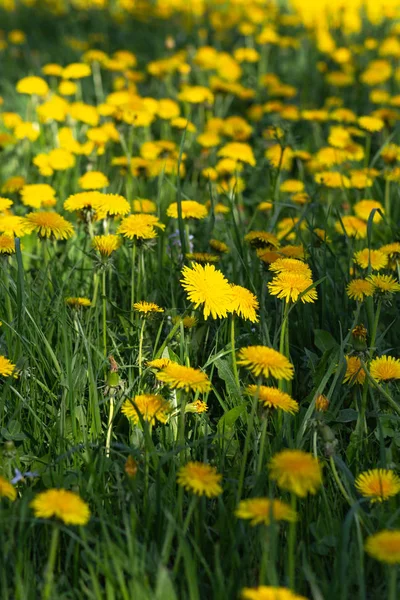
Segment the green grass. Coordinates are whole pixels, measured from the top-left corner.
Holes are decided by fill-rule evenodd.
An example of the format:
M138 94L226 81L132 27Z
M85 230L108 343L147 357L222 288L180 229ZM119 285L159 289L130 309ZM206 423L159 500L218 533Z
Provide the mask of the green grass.
M274 124L286 128L285 144L316 153L320 137L326 141L327 125L283 122L265 114L250 140L258 160L256 168L245 167L246 190L235 197L218 196L198 173L204 166L193 134L169 133L186 156L187 175L182 181L164 173L153 179L126 177L110 164L113 157L125 155L120 144L110 143L101 157L78 157L74 168L45 180L32 163L32 157L55 146L53 132L46 126L35 144L20 143L5 148L0 155L0 186L12 175L23 175L29 183L48 181L57 191L59 213L67 196L78 191L78 180L89 163L112 180L108 192L157 200L158 214L167 227L151 248L138 249L135 299L157 302L166 312L145 324L142 351L143 362L162 355L205 370L212 381L207 413L186 415L183 441L177 434L179 417L151 428L144 420L134 428L120 411L123 401L155 386L155 376L147 367L139 374L140 319L131 309L131 247L126 243L103 267L94 254L86 228L74 220L77 235L68 242L39 241L34 235L21 239L22 249L9 259L0 256L0 352L18 365L19 377L0 380L0 474L11 480L16 470L38 472L38 477L17 483L18 501L0 500L0 597L25 600L41 598L54 523L35 518L28 504L43 488L62 487L79 493L90 505L92 518L85 528L59 524L60 536L54 564L53 597L62 599L153 600L238 598L243 586L289 585L287 525L253 527L233 515L239 499L260 496L291 499L268 478L267 461L283 448L297 448L316 454L323 465L323 486L317 495L299 499L295 566L296 592L314 600L382 599L388 594L386 569L364 553L365 537L381 529L399 526L400 513L397 499L372 505L355 492L354 477L368 468L398 468L400 439L399 414L372 382L366 387L366 415L362 415L362 387L343 384L347 355L352 350L351 329L362 321L371 333L376 304L357 304L345 295L353 252L367 246L375 248L398 239L400 207L396 183L391 186L391 215L380 226L369 223L369 240L358 240L335 232L333 224L344 214L343 203L371 197L384 203L384 183L378 179L370 190L325 191L308 172L293 171L291 175L305 181L311 201L301 207L279 195L279 183L286 175L271 168L264 156L263 129ZM196 251L207 251L210 237L224 240L231 249L218 266L230 281L248 288L260 299L259 324L236 318L236 349L257 343L279 349L283 303L267 292L271 274L242 238L251 229L274 231L280 218L296 215L295 243L304 245L319 295L316 304L295 303L289 314L290 358L296 368L291 393L301 406L296 417L254 410L244 388L255 381L242 367L238 386L231 359L230 319L203 321L201 310L194 312L180 284L182 262L178 246L172 246L169 236L179 230L180 240L186 240L182 220L170 221L165 215L167 206L178 198L210 199L222 200L233 209L223 218L212 210L206 221L191 225ZM61 41L61 32L85 40L91 32L102 32L105 52L126 48L137 53L141 71L148 61L165 56L163 41L172 31L180 48L199 43L197 28L189 33L179 27L179 21L140 23L131 20L120 26L101 13L89 18L83 12L56 19L44 11L24 8L2 16L3 29L23 28L29 39L15 58L11 47L0 53L1 82L4 110L25 114L28 102L15 92L15 82L27 73L38 74L46 61L68 64L81 56ZM268 69L288 83L305 88L295 102L304 107L320 107L333 92L318 74L314 63L321 58L311 41L304 41L299 52L271 47ZM183 459L210 462L223 476L223 495L211 500L192 496L177 486L176 476ZM399 355L398 299L381 310L376 340L377 354ZM120 385L116 390L110 454L105 453L111 391L106 387L110 354L119 365ZM373 111L365 86L343 90L345 105L361 115ZM73 311L64 304L66 296L93 296L96 277L101 278L105 268L106 295L99 289L95 306ZM160 98L178 94L178 80L159 81L153 78L142 84L141 95ZM246 115L247 105L236 98L218 96L216 116ZM173 317L194 313L200 321L193 330L174 325ZM230 51L244 42L230 31L225 41L215 40L215 46ZM273 215L255 211L258 203L276 194ZM331 402L327 413L315 412L315 398L325 393ZM148 133L137 129L131 145L136 156ZM84 101L96 103L91 79L83 82ZM128 477L124 466L131 455L139 465L136 477ZM372 157L378 164L384 136L373 138ZM323 243L312 232L314 226L326 229L334 242ZM205 116L195 108L190 116L201 133ZM382 389L398 404L399 390L395 383ZM245 84L256 87L256 71L249 68L244 77ZM114 76L104 71L103 87L110 94ZM161 140L163 131L158 120L148 135ZM28 212L13 194L15 215ZM118 123L120 133L129 140L129 126ZM194 71L191 82L199 83L204 73ZM175 399L166 385L160 391L166 398ZM106 320L106 355L104 351L104 315ZM260 104L269 100L258 90ZM367 61L361 55L358 69ZM385 35L384 25L375 34Z

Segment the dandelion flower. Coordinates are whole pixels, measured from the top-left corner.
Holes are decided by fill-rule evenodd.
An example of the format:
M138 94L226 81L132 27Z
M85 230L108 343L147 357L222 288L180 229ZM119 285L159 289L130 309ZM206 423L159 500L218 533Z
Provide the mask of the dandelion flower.
M210 246L213 250L222 254L228 253L229 251L229 247L223 242L219 240L215 239L211 239L209 243Z
M320 412L325 412L328 410L330 403L329 399L324 395L323 394L319 394L316 399L315 406L316 410Z
M203 264L211 263L215 263L219 262L220 258L220 256L219 255L215 255L205 252L196 252L192 253L186 253L185 257L189 260L192 261Z
M335 224L335 230L341 234L345 233L349 237L354 237L357 239L363 239L367 237L367 225L364 221L357 217L350 215L346 215L341 218L341 221L337 221Z
M121 411L123 412L132 423L137 424L140 422L139 413L143 419L151 425L155 424L156 419L162 423L166 423L171 407L170 403L161 396L160 395L146 394L136 395L133 399L133 401L127 400L123 403Z
M185 408L185 412L200 414L201 414L208 411L208 407L206 403L200 400L190 403L186 404Z
M383 530L368 537L365 544L365 549L368 554L377 560L390 565L400 564L400 530Z
M254 294L244 287L236 285L231 285L232 299L232 303L230 308L230 312L235 313L244 319L249 320L254 323L259 321L257 313L259 306L258 300Z
M164 369L168 364L172 362L169 358L161 358L159 359L155 359L151 361L148 361L147 364L148 367L160 370Z
M291 414L297 413L299 409L298 403L288 394L274 387L251 385L247 387L247 391L253 396L258 395L259 402L263 404L265 408L275 408Z
M122 196L117 194L102 194L96 206L96 215L99 220L104 219L108 217L117 217L127 215L130 211L130 205L128 201Z
M268 232L260 231L251 231L244 237L245 241L249 243L253 246L257 248L266 248L270 249L275 248L279 248L280 243L277 237L273 234Z
M0 232L8 236L12 236L21 237L28 233L28 223L26 219L22 217L11 215L7 215L5 216L0 216Z
M37 232L38 236L43 239L48 238L60 240L61 239L66 240L72 237L74 230L73 225L56 212L39 211L30 213L26 216L27 224L27 231L31 232L33 231Z
M269 464L270 477L277 482L277 485L282 489L290 491L300 497L304 497L309 493L315 495L322 483L322 469L320 463L312 454L299 450L291 450L287 449L280 452L273 456Z
M293 366L285 356L272 348L264 346L251 346L240 349L238 356L238 364L245 367L257 376L263 375L265 377L273 377L277 379L282 379L289 380L293 378Z
M224 146L218 151L217 155L226 158L228 158L246 163L252 166L256 166L256 160L252 149L250 145L245 143L239 142L230 142Z
M90 307L91 305L91 301L89 298L81 297L68 297L65 299L65 303L73 308L78 309L84 307Z
M0 255L3 254L11 254L15 253L15 242L14 237L13 237L6 235L0 234Z
M206 218L208 213L206 206L196 201L192 200L181 200L182 214L182 219L188 219L192 218L198 220ZM175 203L170 204L167 210L167 216L177 219L178 217L178 202L173 202Z
M294 593L290 590L288 588L267 586L261 586L254 588L243 588L241 595L242 600L307 600L307 598Z
M346 356L346 372L342 382L352 385L356 383L359 384L363 384L365 379L365 372L361 364L360 359L356 356Z
M97 251L104 257L109 256L116 250L121 246L121 239L118 235L112 234L96 236L95 235L92 241L93 248Z
M355 479L355 486L362 496L369 498L371 502L381 502L390 498L400 492L400 479L393 471L386 469L373 469L362 473Z
M222 493L222 488L220 484L222 477L222 475L218 473L215 467L201 462L191 461L181 468L178 473L177 480L178 484L194 494L200 496L205 495L209 498L216 497Z
M30 95L36 95L42 97L46 96L49 92L49 88L47 82L43 79L39 77L35 76L29 76L21 79L17 82L16 89L18 93Z
M378 271L383 269L387 267L388 261L388 256L379 250L371 250L367 248L354 253L354 258L355 262L364 269L368 268L369 264L371 264L371 268Z
M84 190L97 190L109 186L109 181L108 177L99 171L89 171L79 178L78 183L80 188Z
M155 227L162 230L165 229L165 225L161 223L156 216L149 214L140 213L136 214L130 215L122 220L117 232L118 233L131 240L135 239L140 240L147 240L157 238L157 232Z
M64 210L71 212L80 212L86 210L95 210L97 206L101 203L102 197L103 196L100 192L96 191L87 191L74 194L68 197L64 204Z
M4 478L5 477L0 476L0 498L4 497L9 499L9 500L13 501L16 499L17 495L16 489L13 486L9 481Z
M151 200L142 198L138 198L134 200L132 204L133 208L133 212L150 214L151 213L156 213L157 211L157 207L156 203Z
M304 293L313 283L312 279L308 276L301 273L286 271L282 271L268 284L268 288L271 294L287 301L291 301L296 302L300 298L303 303L308 302L313 302L318 298L317 291L313 288Z
M18 376L16 370L16 366L8 359L4 356L0 355L0 376L5 377L13 376L11 377L17 378Z
M271 521L275 522L282 521L293 522L297 520L296 512L287 504L279 500L273 500L261 497L262 498L252 498L241 501L235 511L235 514L238 518L250 520L250 525L255 526L261 524L270 525Z
M141 314L146 316L147 315L153 313L163 313L164 309L160 307L156 304L151 302L142 301L133 304L133 309Z
M207 375L202 370L180 365L172 361L164 367L156 376L158 380L162 381L171 387L187 391L191 390L195 392L201 392L201 393L209 391L211 387L211 383Z
M368 282L372 285L374 292L385 294L391 294L400 291L400 285L398 281L394 277L390 275L384 275L379 274L375 275L371 275L367 278Z
M370 373L373 378L377 381L388 381L398 379L400 379L400 360L390 356L381 356L371 361L370 366Z
M196 308L203 303L203 313L206 320L211 313L212 318L225 317L230 310L232 303L233 296L231 287L224 275L212 265L208 264L203 266L195 262L191 267L185 266L182 271L183 278L181 279L181 283L187 294L190 301L194 303Z
M39 493L30 504L37 518L44 518L48 519L52 517L56 517L68 525L84 525L90 520L90 512L88 504L82 500L78 494L62 489L49 489L49 490Z
M0 213L3 212L7 211L12 205L13 203L13 201L7 198L1 197L0 198Z
M269 266L269 270L279 273L284 272L288 272L300 274L305 276L311 278L311 270L309 266L304 262L300 260L291 258L280 258L275 261Z
M358 118L358 123L361 128L366 130L370 132L377 132L382 130L384 126L384 121L378 117L368 116L362 116Z
M358 202L354 205L354 210L357 216L367 222L371 213L375 209L379 209L384 214L384 209L381 203L377 201L365 199ZM378 222L382 220L381 214L377 210L374 214L373 221Z
M363 279L354 279L348 284L347 289L347 294L350 299L353 299L361 302L367 297L373 296L374 291L374 287L370 281Z

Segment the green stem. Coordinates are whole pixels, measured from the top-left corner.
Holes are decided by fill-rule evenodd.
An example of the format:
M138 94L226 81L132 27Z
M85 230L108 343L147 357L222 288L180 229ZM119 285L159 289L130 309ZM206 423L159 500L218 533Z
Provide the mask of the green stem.
M251 435L253 431L254 423L255 416L259 398L259 392L261 383L261 379L259 379L256 393L253 400L252 408L248 425L246 432L245 442L242 459L240 472L239 476L237 496L237 502L239 502L241 498L243 489L244 479L248 454L249 450L250 442Z
M389 567L390 573L389 571L388 593L388 600L395 600L398 598L397 593L397 565L393 565Z
M105 359L107 356L107 323L106 319L107 315L106 313L107 311L106 288L106 272L107 271L103 270L102 275L102 318L103 348L103 352Z
M265 447L266 437L267 427L268 421L266 416L265 416L262 422L262 427L260 441L260 445L258 458L257 471L256 470L257 478L261 473L263 465L263 460Z
M371 358L374 352L377 334L377 331L380 315L382 303L382 299L379 299L377 306L374 320L373 324L373 328L371 334L370 348Z
M337 471L333 456L331 456L330 459L330 464L335 481L339 489L343 496L349 504L351 507L353 504L353 502L344 487Z
M231 336L231 346L232 364L234 376L238 388L240 387L238 371L237 366L236 356L235 339L235 314L232 314L231 319L231 326L230 330Z
M140 331L139 342L139 353L138 357L139 369L139 375L141 378L142 374L142 364L143 358L142 354L143 344L144 333L145 321L145 317L144 319L143 317Z
M181 391L180 396L180 410L179 429L178 436L179 444L181 448L180 453L180 463L182 467L186 461L185 435L185 417L186 399L186 395L185 391Z
M136 257L136 252L137 248L135 243L133 243L132 250L132 254L131 275L131 308L135 302L135 279Z
M106 457L109 457L110 455L111 440L112 434L112 427L114 415L114 411L115 403L114 394L113 390L110 394L110 403L109 414L107 431L106 444Z
M386 178L384 197L385 211L385 215L387 220L390 221L391 204L390 199L391 201L390 194L390 181Z
M59 537L59 528L57 524L54 524L53 527L47 564L44 579L45 577L44 587L42 597L43 600L48 600L51 598L54 579L54 568L57 554Z
M284 303L282 321L281 326L280 337L279 352L288 358L289 358L286 352L288 350L287 345L287 341L286 332L288 325L289 303L285 299ZM286 383L284 380L280 380L278 386L280 390L285 391L286 387Z
M296 533L296 521L291 521L289 525L288 550L288 564L289 586L294 592L295 589L295 555ZM297 500L296 494L292 492L291 495L291 507L294 512L296 512Z

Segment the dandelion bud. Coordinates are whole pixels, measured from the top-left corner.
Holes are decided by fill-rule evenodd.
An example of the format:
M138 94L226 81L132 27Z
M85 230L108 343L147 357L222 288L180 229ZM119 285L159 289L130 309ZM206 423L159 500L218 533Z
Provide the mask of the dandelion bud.
M129 455L125 463L125 465L124 469L127 476L131 479L132 479L136 476L138 468L138 465L135 459L130 455Z
M316 410L320 412L325 412L328 410L330 402L328 398L325 395L321 394L316 398Z
M365 350L367 345L366 341L367 339L367 330L362 323L355 327L352 331L352 340L353 346L355 350L360 351Z
M112 371L110 371L107 377L107 384L110 388L114 388L118 387L120 380L120 378L118 372Z

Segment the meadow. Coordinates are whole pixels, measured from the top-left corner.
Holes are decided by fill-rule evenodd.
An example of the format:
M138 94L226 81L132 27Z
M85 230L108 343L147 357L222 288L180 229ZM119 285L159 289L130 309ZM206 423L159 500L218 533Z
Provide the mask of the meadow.
M400 241L400 0L311 1L245 0L0 0L0 597L5 599L182 600L397 600L400 596L398 569L400 561L400 347L399 343Z

